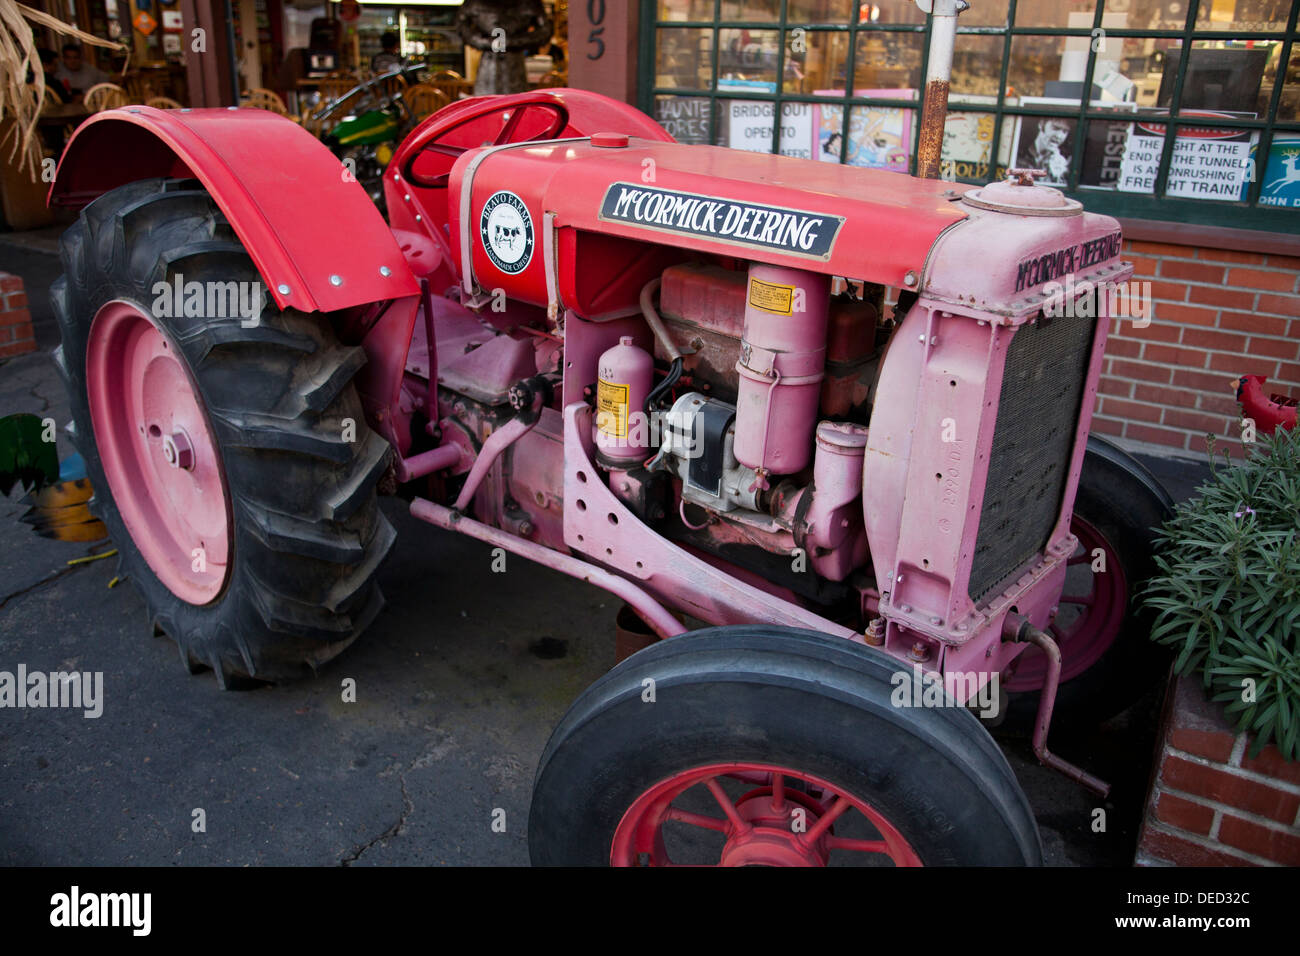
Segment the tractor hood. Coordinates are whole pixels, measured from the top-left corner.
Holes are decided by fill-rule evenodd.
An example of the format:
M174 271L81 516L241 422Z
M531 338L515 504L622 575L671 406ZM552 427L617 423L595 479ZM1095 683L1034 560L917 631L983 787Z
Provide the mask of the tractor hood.
M563 291L583 281L563 274L571 268L591 272L604 259L623 269L648 256L646 243L794 267L904 288L918 288L929 252L940 235L968 215L951 184L889 172L716 147L659 142L611 133L585 138L478 148L459 158L450 175L451 240L468 292L504 287L509 295L540 303L553 302L557 285L566 306L576 305ZM585 252L582 262L566 262L566 251L572 256Z

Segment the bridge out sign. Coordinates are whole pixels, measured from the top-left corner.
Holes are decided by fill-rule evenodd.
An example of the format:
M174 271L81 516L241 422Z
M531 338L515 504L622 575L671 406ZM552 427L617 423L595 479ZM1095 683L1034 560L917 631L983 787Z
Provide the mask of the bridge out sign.
M729 106L728 145L734 149L759 152L771 152L772 146L774 103L751 100L730 100ZM784 102L781 110L780 155L814 159L813 104Z

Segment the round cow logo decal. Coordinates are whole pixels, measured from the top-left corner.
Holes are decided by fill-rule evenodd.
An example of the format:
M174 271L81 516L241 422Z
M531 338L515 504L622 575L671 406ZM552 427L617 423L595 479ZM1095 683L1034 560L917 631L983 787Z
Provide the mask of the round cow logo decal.
M482 209L480 220L481 241L489 257L498 269L512 275L520 272L530 263L534 246L534 233L531 217L525 203L515 194L508 191L498 191L487 200Z

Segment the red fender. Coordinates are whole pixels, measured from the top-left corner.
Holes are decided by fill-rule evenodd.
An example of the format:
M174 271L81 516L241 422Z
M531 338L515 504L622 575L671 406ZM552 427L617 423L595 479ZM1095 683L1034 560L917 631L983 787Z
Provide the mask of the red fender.
M266 111L249 109L158 110L141 105L97 113L80 126L62 155L48 202L81 207L108 190L132 181L154 177L191 177L199 180L217 203L250 255L278 306L325 312L418 294L419 288L389 228L358 182L344 176L344 167L324 145L292 121Z

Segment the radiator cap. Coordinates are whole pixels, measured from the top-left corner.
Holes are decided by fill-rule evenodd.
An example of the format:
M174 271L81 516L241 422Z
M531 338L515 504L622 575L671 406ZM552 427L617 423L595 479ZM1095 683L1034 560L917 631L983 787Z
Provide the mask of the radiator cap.
M1009 170L1006 180L968 191L962 198L967 204L994 211L1018 215L1067 217L1081 214L1083 208L1080 202L1068 198L1059 189L1037 184L1033 180L1047 176L1045 170L1014 168Z

